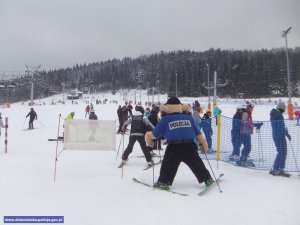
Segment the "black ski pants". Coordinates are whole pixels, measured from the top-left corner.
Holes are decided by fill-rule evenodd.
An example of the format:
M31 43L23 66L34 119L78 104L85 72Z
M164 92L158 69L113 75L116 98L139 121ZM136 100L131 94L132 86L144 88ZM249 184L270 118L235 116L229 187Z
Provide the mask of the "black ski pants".
M144 136L130 136L128 145L123 154L122 157L123 160L127 160L129 155L132 152L133 148L133 147L136 141L138 141L140 145L145 157L147 162L150 162L152 158L152 157L148 148L145 141Z
M165 184L172 185L177 172L179 166L182 161L189 167L196 177L199 183L201 183L212 178L209 172L206 168L203 162L198 153L196 144L192 142L190 143L170 144L167 146L165 154L162 163L160 171L160 175L158 181Z

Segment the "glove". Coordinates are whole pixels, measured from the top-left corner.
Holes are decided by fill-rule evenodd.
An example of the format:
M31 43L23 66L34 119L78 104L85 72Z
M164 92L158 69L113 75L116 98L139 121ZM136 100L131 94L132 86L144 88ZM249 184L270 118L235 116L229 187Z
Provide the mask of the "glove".
M207 142L203 135L198 135L196 138L199 143L199 146L201 153L205 154L206 152L207 154L208 148Z
M152 131L148 131L147 133L146 131L145 138L144 136L146 144L151 147L154 147L154 141L155 137L153 135Z
M260 122L256 124L256 128L259 129L260 129L263 124L264 123Z

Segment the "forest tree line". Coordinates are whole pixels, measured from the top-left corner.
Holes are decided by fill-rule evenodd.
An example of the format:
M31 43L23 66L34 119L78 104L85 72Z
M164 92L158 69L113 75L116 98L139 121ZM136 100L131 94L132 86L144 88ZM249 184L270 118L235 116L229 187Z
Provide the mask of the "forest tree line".
M213 75L216 70L218 84L227 84L218 89L218 97L237 97L242 95L247 98L253 98L279 96L287 96L287 65L285 48L268 50L264 49L260 50L230 50L212 49L203 52L189 51L190 50L182 51L162 52L149 55L145 55L135 58L126 57L122 59L114 59L86 64L76 65L72 68L67 68L47 71L43 71L35 75L34 79L36 88L35 94L35 98L47 96L62 91L63 86L67 89L77 89L85 92L112 91L113 93L120 89L147 89L156 88L162 93L168 93L169 96L174 96L176 91L176 78L177 80L177 92L178 96L207 96L208 91L206 87L213 85ZM289 61L292 96L299 96L298 88L300 84L300 46L293 49L289 49ZM30 77L25 77L10 81L16 84L15 90L9 94L5 93L6 97L12 96L14 101L25 100L30 97ZM208 84L208 75L210 84Z

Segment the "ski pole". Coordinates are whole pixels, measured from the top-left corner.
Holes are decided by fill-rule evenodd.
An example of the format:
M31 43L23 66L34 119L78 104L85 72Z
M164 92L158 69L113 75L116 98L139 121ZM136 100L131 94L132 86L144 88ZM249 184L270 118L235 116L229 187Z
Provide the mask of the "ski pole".
M161 156L161 152L159 151L161 151L159 147L159 143L160 139L157 139L155 140L157 144L157 149L159 153L160 162L161 160L162 162Z
M61 118L61 114L59 114L58 127L57 132L57 136L56 151L55 163L54 174L54 183L56 180L56 171L57 167L58 153L58 140L60 125Z
M23 128L24 127L27 117L26 116L23 124Z
M122 134L122 138L123 142L122 140L123 145L122 143L123 151L122 151L124 155L124 134ZM123 178L124 174L124 165L122 162L122 171L121 178Z
M121 138L117 152L116 159L116 161L118 157L121 144L122 142L123 136L122 134Z
M204 152L205 157L209 165L215 180L217 184L218 188L221 194L223 192L220 187L218 180L216 178L215 174L209 161L207 157L207 154Z
M154 175L155 173L154 168L155 166L153 164L152 168L153 166L153 173L152 171L153 179L153 187L154 185L154 178L155 180Z
M291 140L289 140L289 141L292 151L293 156L295 163L298 174L299 177L300 175L297 163L295 155L294 150L292 146Z
M40 120L36 120L42 125L43 128L44 126L44 125Z

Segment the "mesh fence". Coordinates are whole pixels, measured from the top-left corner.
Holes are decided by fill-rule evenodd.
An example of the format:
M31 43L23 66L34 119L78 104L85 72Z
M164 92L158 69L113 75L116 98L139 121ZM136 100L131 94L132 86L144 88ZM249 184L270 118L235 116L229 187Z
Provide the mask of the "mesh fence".
M272 126L270 121L253 121L253 123L262 122L263 124L260 129L254 128L249 140L246 144L247 146L243 144L238 144L241 142L240 137L236 132L241 130L235 125L242 121L238 120L236 121L229 117L221 116L220 119L220 129L216 124L216 118L212 118L212 129L213 133L212 138L212 151L207 155L209 159L217 159L216 155L218 137L217 132L220 131L220 160L235 164L235 161L230 160L230 156L232 155L234 144L239 145L240 153L240 157L243 151L245 151L250 144L250 152L248 160L254 163L250 168L262 170L272 170L277 153L279 148L283 158L285 156L284 152L286 152L285 169L286 171L295 172L299 172L300 154L300 126L296 126L296 121L292 120L286 120L273 123L273 127L276 131L272 133ZM287 128L292 140L289 140L285 135L285 129L281 131L282 125ZM276 147L273 137L276 139L277 149Z

